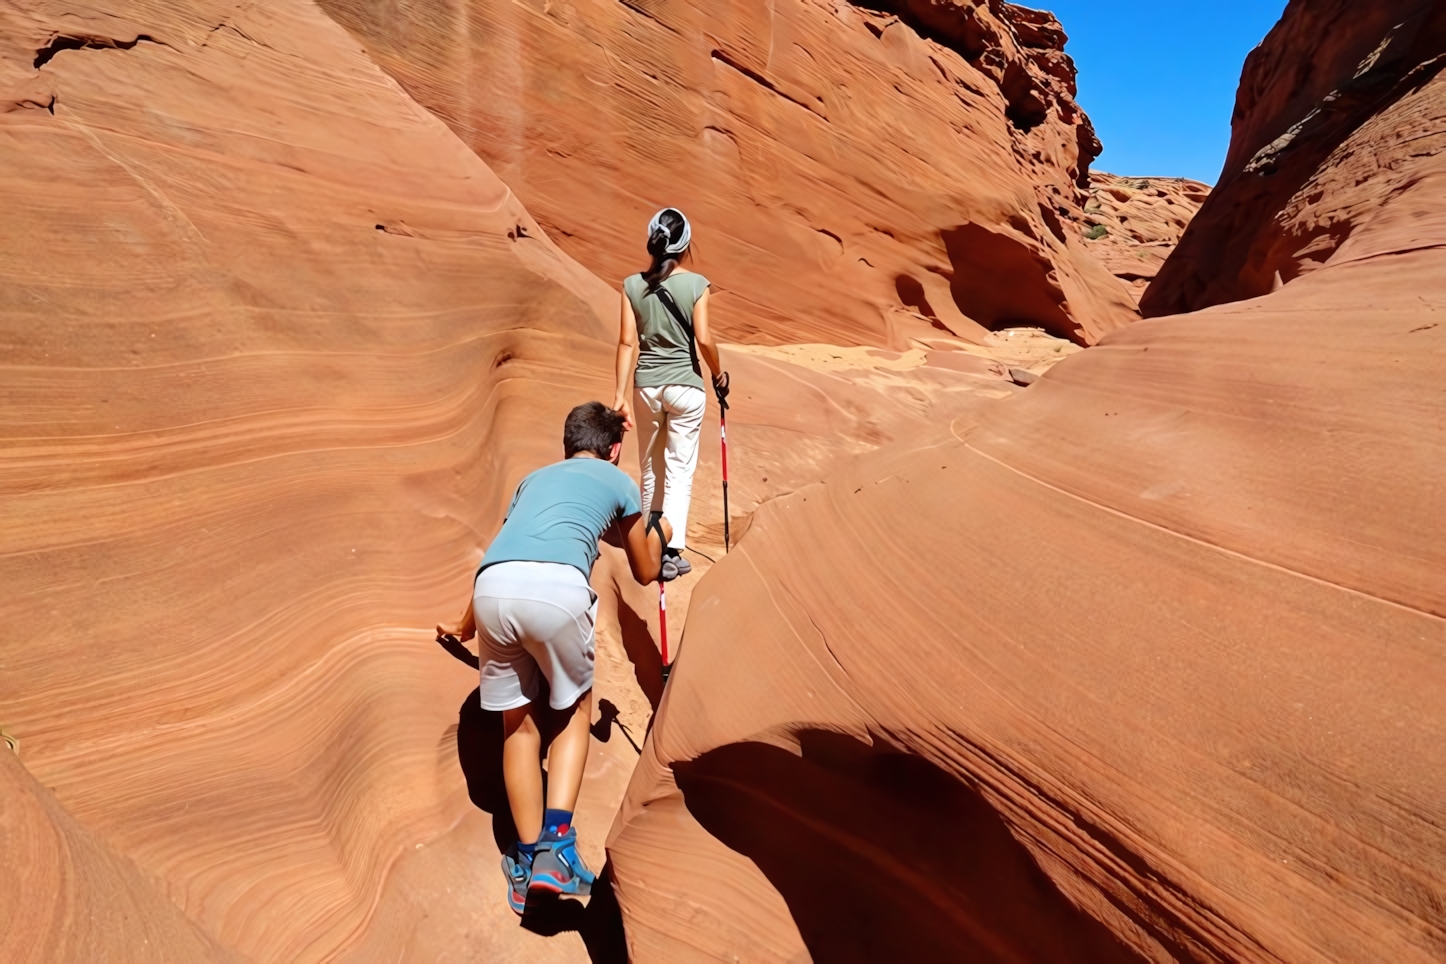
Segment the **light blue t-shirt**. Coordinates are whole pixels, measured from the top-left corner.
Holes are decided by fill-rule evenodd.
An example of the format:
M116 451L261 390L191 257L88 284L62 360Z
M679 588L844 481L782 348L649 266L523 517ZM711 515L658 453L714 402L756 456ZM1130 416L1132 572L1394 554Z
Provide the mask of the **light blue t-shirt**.
M478 571L498 563L520 561L561 563L574 566L588 578L599 553L598 541L616 520L641 512L638 486L623 472L608 461L583 457L568 459L532 472L519 484L501 529L486 552Z

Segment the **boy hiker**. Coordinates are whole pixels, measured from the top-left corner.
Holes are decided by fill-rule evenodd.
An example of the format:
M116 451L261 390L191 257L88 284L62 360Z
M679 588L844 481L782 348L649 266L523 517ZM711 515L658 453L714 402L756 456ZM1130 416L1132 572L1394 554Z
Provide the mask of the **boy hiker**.
M594 626L597 598L588 584L601 536L620 521L633 578L645 585L657 579L671 526L655 516L645 523L641 515L638 487L617 466L624 430L624 416L595 401L573 408L564 425L564 460L531 473L518 486L501 529L483 557L470 601L457 628L438 627L438 634L479 639L482 708L503 713L503 766L505 786L519 841L502 859L510 909L522 915L530 895L589 894L595 877L578 854L572 817L589 750L594 662ZM550 747L545 809L540 762L546 711L537 705L544 676L550 689L549 707L565 721Z

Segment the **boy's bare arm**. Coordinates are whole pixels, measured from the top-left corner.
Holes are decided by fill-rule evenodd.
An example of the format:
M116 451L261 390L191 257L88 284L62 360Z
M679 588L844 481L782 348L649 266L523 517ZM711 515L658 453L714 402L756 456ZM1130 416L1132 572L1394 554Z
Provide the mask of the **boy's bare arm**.
M475 615L471 593L469 592L465 610L455 627L449 627L443 624L438 624L437 629L438 636L451 635L463 641L471 640L476 634Z
M646 585L656 580L661 569L663 542L672 538L672 527L666 518L659 520L664 539L660 541L656 534L648 530L644 516L639 513L622 519L622 525L627 535L625 548L633 576L639 584Z

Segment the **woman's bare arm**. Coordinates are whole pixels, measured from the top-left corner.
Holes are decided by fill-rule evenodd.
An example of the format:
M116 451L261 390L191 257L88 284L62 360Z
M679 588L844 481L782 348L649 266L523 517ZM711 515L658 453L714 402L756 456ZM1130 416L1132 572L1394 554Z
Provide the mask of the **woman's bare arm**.
M633 425L630 409L634 373L638 350L638 331L630 300L624 291L621 297L618 344L615 368L615 398L613 408L623 414L626 420L626 429L632 429Z
M721 362L717 347L712 335L709 323L709 290L705 290L694 306L692 319L699 351L711 371L715 384L722 373Z

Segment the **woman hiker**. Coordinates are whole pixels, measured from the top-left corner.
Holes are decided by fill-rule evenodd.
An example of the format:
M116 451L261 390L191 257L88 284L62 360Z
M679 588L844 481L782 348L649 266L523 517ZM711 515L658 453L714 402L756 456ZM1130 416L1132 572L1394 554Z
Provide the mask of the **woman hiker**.
M661 575L665 581L690 572L692 566L683 558L693 477L697 465L699 436L707 402L698 355L708 364L714 390L720 399L727 396L728 384L708 322L709 279L680 265L690 259L691 226L681 211L664 207L649 222L647 248L652 261L648 269L624 280L616 368L615 407L638 432L643 509L666 518L673 529Z

